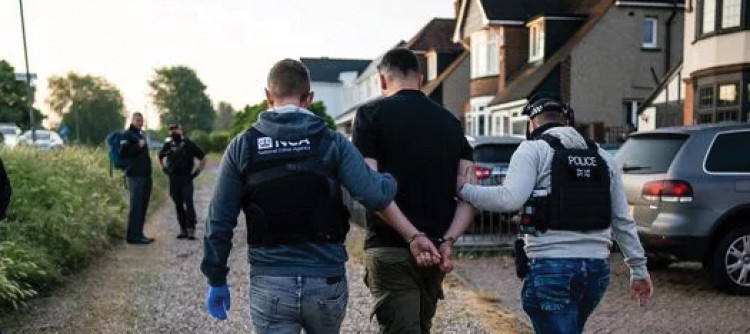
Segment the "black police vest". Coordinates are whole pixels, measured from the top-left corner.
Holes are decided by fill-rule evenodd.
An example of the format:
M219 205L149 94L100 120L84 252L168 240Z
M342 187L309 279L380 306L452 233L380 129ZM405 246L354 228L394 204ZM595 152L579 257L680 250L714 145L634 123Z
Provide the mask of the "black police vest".
M244 174L247 190L243 205L248 229L248 244L252 247L267 247L285 244L312 243L336 243L343 242L349 227L349 212L343 204L341 188L335 175L337 166L327 166L322 159L332 150L332 135L324 131L306 138L293 141L283 141L267 136L256 129L252 128L245 133L251 146L251 157Z
M607 229L611 224L611 198L609 169L605 161L598 152L598 147L593 141L586 139L587 149L570 149L563 146L559 138L545 133L540 139L548 143L554 151L551 167L551 189L545 200L537 198L537 214L534 220L537 230L544 232L548 229L555 230L584 231Z

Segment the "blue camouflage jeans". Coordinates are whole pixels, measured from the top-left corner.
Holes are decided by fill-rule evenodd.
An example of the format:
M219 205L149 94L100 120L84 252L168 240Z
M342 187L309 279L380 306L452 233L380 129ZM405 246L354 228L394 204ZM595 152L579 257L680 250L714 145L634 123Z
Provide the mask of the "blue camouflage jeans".
M299 334L303 328L307 334L320 334L339 333L341 325L345 315L348 298L348 289L347 280L344 275L330 278L320 277L288 277L257 275L251 275L250 292L250 302L252 321L257 334Z
M610 267L608 259L542 258L530 259L530 271L524 282L522 294L523 309L530 318L537 334L561 334L582 333L586 322L604 295L609 285L610 279Z

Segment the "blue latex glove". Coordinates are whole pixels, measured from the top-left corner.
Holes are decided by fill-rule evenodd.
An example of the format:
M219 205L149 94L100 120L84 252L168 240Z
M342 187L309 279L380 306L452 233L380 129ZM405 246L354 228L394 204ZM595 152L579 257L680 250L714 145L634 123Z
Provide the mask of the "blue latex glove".
M227 284L223 286L217 287L210 286L207 295L206 305L209 312L212 317L223 320L227 318L227 312L230 308L231 305L230 294Z

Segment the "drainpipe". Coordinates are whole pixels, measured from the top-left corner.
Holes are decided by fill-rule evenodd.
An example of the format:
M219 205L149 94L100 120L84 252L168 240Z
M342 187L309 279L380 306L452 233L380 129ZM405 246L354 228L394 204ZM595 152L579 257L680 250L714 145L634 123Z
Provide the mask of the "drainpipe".
M665 70L665 75L668 73L671 67L671 47L672 31L671 26L673 21L676 16L677 12L677 0L673 0L673 7L672 12L670 16L666 22L666 30L665 53L665 62L664 60L665 67L664 72Z

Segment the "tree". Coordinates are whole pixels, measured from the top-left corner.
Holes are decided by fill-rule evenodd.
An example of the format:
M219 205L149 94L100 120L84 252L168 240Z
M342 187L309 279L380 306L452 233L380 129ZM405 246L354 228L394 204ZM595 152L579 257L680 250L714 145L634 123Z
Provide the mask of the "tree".
M234 117L235 111L230 103L222 101L218 103L217 110L217 116L214 127L215 130L229 130L232 124Z
M50 109L62 117L62 121L70 130L69 138L80 143L90 145L98 145L104 141L108 133L114 130L122 129L125 119L123 113L124 105L122 96L118 88L103 78L89 75L82 75L71 72L64 76L53 76L48 83L50 94L47 100Z
M179 123L189 131L198 130L209 132L213 129L214 121L216 117L211 101L205 92L206 87L201 81L193 69L183 66L156 68L154 79L148 83L152 90L151 95L154 104L160 116L161 123L163 127L173 123Z
M30 125L28 105L27 86L26 81L17 81L15 78L15 69L6 61L0 59L0 123L13 123L25 130L30 129ZM44 117L38 109L32 108L34 115L35 126L39 127ZM32 85L32 105L33 103L35 90Z
M232 138L236 135L245 131L256 122L260 113L268 109L268 105L266 99L260 103L252 106L247 105L244 109L236 114L231 129ZM317 101L319 102L312 103L307 109L316 115L324 119L324 120L330 129L335 130L335 123L332 117L326 113L326 108L322 101Z

